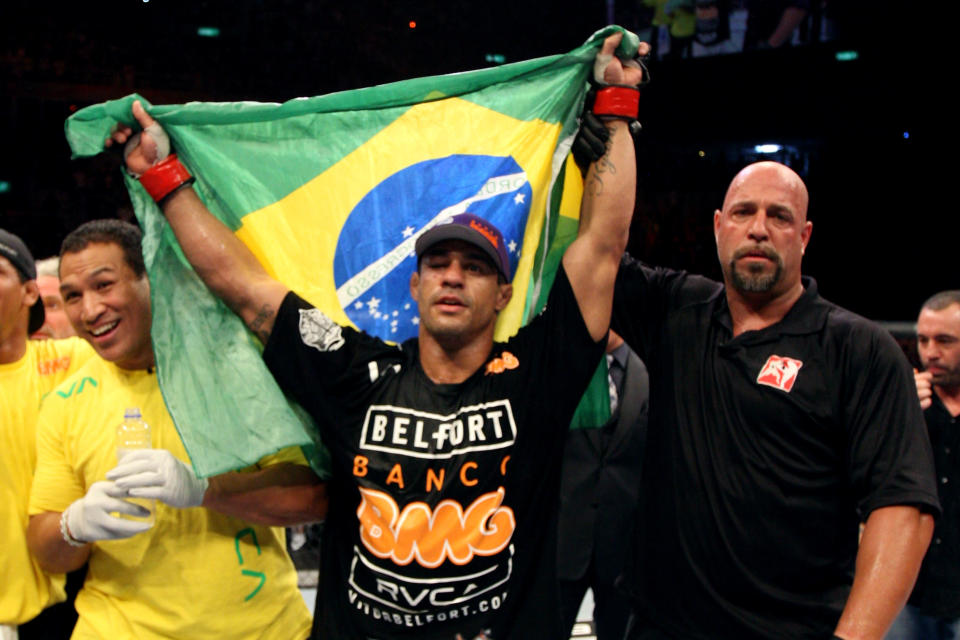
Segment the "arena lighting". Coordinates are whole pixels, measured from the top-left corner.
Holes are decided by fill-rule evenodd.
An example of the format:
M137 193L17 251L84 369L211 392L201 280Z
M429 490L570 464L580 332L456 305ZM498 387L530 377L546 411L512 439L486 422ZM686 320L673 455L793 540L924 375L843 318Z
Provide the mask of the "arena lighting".
M11 182L4 180L0 180L0 194L7 193L11 192Z
M201 37L207 37L214 38L220 36L220 29L216 27L198 27L197 31L197 35Z
M847 51L838 51L835 55L835 59L842 62L845 61L852 61L858 59L859 55L857 51L853 50L849 50Z
M783 148L778 144L760 144L754 146L754 151L758 153L770 154L779 152Z
M505 57L503 54L489 53L485 55L485 61L490 62L497 64L501 64L505 63Z
M910 138L910 134L908 131L904 131L903 134L903 139L907 140L908 139Z

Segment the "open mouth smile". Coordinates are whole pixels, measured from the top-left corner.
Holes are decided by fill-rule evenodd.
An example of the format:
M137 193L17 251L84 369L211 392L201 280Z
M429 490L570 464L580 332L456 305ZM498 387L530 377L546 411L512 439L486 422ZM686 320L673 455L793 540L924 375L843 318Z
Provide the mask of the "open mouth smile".
M96 338L101 338L112 332L119 324L119 319L114 321L98 326L89 330L89 333Z

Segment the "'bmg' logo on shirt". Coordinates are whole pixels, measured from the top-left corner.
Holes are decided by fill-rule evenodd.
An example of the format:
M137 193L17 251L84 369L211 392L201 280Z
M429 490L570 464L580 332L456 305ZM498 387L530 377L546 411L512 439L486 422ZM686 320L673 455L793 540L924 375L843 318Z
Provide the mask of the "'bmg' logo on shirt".
M757 383L773 387L786 392L790 392L796 380L799 370L802 366L803 362L797 359L772 355L766 361L757 378Z

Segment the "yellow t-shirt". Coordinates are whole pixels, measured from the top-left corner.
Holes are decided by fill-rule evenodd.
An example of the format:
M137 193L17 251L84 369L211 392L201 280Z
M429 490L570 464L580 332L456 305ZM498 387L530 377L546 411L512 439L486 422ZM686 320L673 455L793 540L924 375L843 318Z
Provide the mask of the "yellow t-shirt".
M0 625L17 625L29 621L48 606L65 599L63 575L51 576L41 570L27 549L25 533L28 521L29 494L36 461L35 437L36 421L42 397L95 354L87 343L77 338L63 340L28 341L25 356L12 364L0 364L0 582Z
M156 638L225 639L298 639L308 637L311 618L297 587L296 573L285 547L284 529L254 525L199 507L178 510L157 502L155 524L148 531L124 540L98 542L93 546L86 580L75 601L79 617L72 639L146 640ZM30 513L61 512L116 465L116 430L127 407L138 407L150 427L153 447L167 449L184 462L190 461L162 399L155 374L144 371L126 371L97 358L64 383L43 404L37 427L37 468L30 500Z

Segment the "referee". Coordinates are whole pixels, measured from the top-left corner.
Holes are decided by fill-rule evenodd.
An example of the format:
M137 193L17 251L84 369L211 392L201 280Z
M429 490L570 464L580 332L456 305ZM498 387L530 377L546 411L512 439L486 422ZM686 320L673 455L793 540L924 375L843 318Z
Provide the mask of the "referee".
M651 387L649 429L635 557L624 578L635 604L630 638L657 639L881 639L910 593L939 511L932 456L909 365L893 339L876 325L819 297L815 280L801 276L801 261L813 228L807 217L808 193L800 177L783 164L763 162L748 166L735 177L713 222L723 283L625 258L618 277L612 326L648 365ZM858 546L859 523L866 523Z

